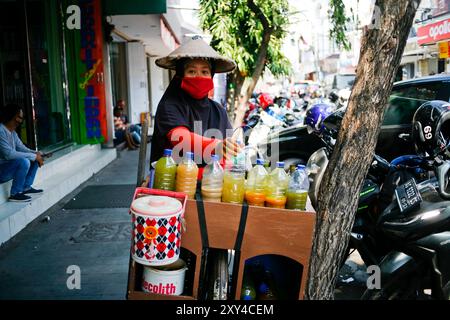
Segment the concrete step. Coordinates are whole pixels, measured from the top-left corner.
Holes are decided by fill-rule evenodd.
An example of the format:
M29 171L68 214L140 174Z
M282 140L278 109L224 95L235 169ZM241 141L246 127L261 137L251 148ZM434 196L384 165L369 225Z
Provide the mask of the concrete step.
M84 161L93 153L97 152L102 149L100 145L76 145L60 150L51 157L46 160L43 167L39 168L35 180L34 185L40 185L43 181L52 179L53 176L60 175L65 172L67 165L73 165L73 163L79 163ZM0 184L0 204L7 202L9 196L12 183L12 179L6 183Z
M0 244L4 243L24 228L32 221L80 185L115 159L117 155L116 149L103 149L99 145L95 146L83 146L64 156L59 156L39 169L43 169L48 165L49 169L43 170L39 173L39 179L34 186L44 189L44 193L40 195L34 195L32 201L27 203L23 203L5 202L0 204Z

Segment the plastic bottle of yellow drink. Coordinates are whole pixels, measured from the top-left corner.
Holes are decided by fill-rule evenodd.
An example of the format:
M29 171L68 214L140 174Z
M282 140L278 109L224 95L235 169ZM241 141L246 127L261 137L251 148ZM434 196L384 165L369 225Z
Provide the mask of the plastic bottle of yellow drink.
M212 155L212 163L208 164L205 168L203 172L203 176L202 180L201 189L203 200L210 201L220 202L221 200L223 185L223 180L224 172L222 168L219 163L219 157L216 155Z
M280 208L285 208L286 200L286 194L289 181L289 177L284 168L284 162L277 162L277 166L268 176L266 180L266 184L265 191L266 197L265 202L267 207Z
M303 165L297 165L296 169L293 173L290 181L287 193L287 201L286 208L290 209L299 210L305 210L308 196L309 186L309 181L305 166Z
M155 168L154 181L153 188L157 189L173 191L175 190L175 181L177 166L172 156L172 149L165 149L163 155L157 162Z
M222 197L223 202L231 203L235 203L242 204L244 199L245 191L245 168L242 162L242 159L238 156L232 158L232 163L226 164L224 175Z
M176 180L176 192L183 192L187 194L189 199L193 199L195 195L196 191L197 180L198 172L198 167L193 160L194 156L193 152L186 152L182 162L178 165L177 169Z
M257 159L256 165L252 169L248 174L245 194L245 198L249 205L260 206L264 206L265 200L265 180L268 174L265 168L263 167L264 163L264 159Z

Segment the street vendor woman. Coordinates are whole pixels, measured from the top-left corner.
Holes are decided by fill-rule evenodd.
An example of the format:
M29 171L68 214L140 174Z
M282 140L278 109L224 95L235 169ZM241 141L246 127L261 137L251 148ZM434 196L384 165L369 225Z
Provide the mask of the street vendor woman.
M232 128L227 116L225 108L218 103L208 98L208 93L214 88L213 79L214 73L230 72L237 66L233 61L220 55L198 36L194 36L167 56L156 60L156 64L163 68L175 70L175 74L158 105L155 120L155 126L151 149L151 163L162 157L164 149L168 148L172 149L183 142L182 152L190 151L195 153L195 159L203 159L198 164L201 169L205 165L205 150L212 153L216 151L223 154L227 157L236 155L240 146L227 135ZM205 132L211 129L219 134L205 136Z

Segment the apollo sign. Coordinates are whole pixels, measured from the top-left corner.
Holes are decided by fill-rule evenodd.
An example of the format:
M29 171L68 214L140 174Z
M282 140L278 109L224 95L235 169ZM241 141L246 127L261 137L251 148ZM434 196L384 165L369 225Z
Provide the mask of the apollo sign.
M418 44L421 45L432 44L441 41L450 39L450 19L426 25L418 28Z

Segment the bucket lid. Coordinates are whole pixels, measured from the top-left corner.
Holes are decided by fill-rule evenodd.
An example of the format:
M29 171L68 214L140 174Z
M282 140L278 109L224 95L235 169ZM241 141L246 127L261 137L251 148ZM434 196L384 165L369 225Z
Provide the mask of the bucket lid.
M176 199L170 197L164 196L157 196L149 195L137 199L132 202L131 209L136 213L145 215L154 216L165 216L174 214L180 212L182 209L182 205L180 201Z

